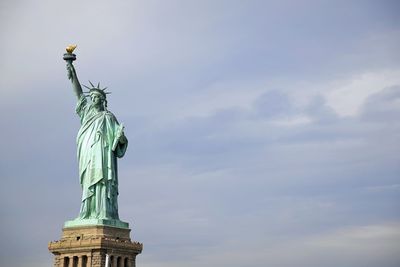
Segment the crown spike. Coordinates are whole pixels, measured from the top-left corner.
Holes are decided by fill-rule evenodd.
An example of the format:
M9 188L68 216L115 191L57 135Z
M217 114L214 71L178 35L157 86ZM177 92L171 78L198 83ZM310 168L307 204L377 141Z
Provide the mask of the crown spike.
M100 93L104 95L102 96L106 96L107 94L111 94L111 92L105 92L105 90L109 87L101 88L100 85L101 87L100 82L98 82L97 87L89 80L89 84L90 82L91 87L84 85L83 86L88 89L90 90L87 92L82 92L85 94L90 94L95 91L99 92Z

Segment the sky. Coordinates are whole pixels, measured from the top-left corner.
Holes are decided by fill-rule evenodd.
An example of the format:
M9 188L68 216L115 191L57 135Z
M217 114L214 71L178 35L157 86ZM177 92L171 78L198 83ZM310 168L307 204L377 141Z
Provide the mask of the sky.
M80 125L74 110L76 102L62 57L68 44L77 43L75 67L81 83L88 84L88 80L109 87L108 107L124 125L129 144L127 153L119 162L119 211L121 219L130 223L133 239L144 244L144 251L137 258L137 267L202 267L396 267L400 265L400 53L400 5L398 1L255 1L193 1L122 1L20 1L2 0L0 4L0 31L2 38L0 54L0 117L2 124L0 135L0 238L0 266L35 267L51 266L53 257L47 250L48 241L60 239L63 223L76 217L79 213L81 190L79 185L75 138Z

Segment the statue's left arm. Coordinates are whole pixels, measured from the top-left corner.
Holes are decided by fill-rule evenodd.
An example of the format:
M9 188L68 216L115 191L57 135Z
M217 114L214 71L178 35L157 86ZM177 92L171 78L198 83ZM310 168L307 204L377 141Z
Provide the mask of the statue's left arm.
M128 144L128 140L125 135L124 132L124 127L121 123L121 125L118 125L118 129L117 129L115 137L113 146L113 150L116 156L120 158L123 157L126 151Z
M125 135L124 136L124 132L123 131L119 139L119 143L123 145L123 144L127 144L128 142L128 141Z

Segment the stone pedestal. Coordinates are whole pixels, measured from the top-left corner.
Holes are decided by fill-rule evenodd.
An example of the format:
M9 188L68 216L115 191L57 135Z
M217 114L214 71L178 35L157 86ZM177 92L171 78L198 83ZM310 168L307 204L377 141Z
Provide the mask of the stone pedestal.
M53 267L105 267L107 253L109 258L110 267L135 267L135 260L137 255L141 253L143 246L141 243L131 241L130 236L130 229L119 228L115 227L100 225L88 226L64 227L61 240L50 242L48 248L55 256Z

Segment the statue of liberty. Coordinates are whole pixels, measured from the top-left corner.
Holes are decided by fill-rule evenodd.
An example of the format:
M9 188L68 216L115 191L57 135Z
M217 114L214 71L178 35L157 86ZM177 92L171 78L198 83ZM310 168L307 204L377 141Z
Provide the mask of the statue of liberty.
M76 46L69 46L64 57L67 63L67 76L71 81L73 89L78 99L76 108L76 112L80 119L81 126L77 136L77 155L79 167L79 174L82 191L82 199L79 217L73 221L66 222L65 226L71 226L87 224L105 224L122 227L128 227L127 224L119 220L117 199L118 193L118 181L117 158L123 157L127 149L128 141L124 134L124 127L118 123L116 118L107 108L107 95L106 88L101 88L99 83L95 87L89 80L90 86L84 86L90 90L87 92L83 92L74 67L72 63L76 58L75 54L71 54Z

